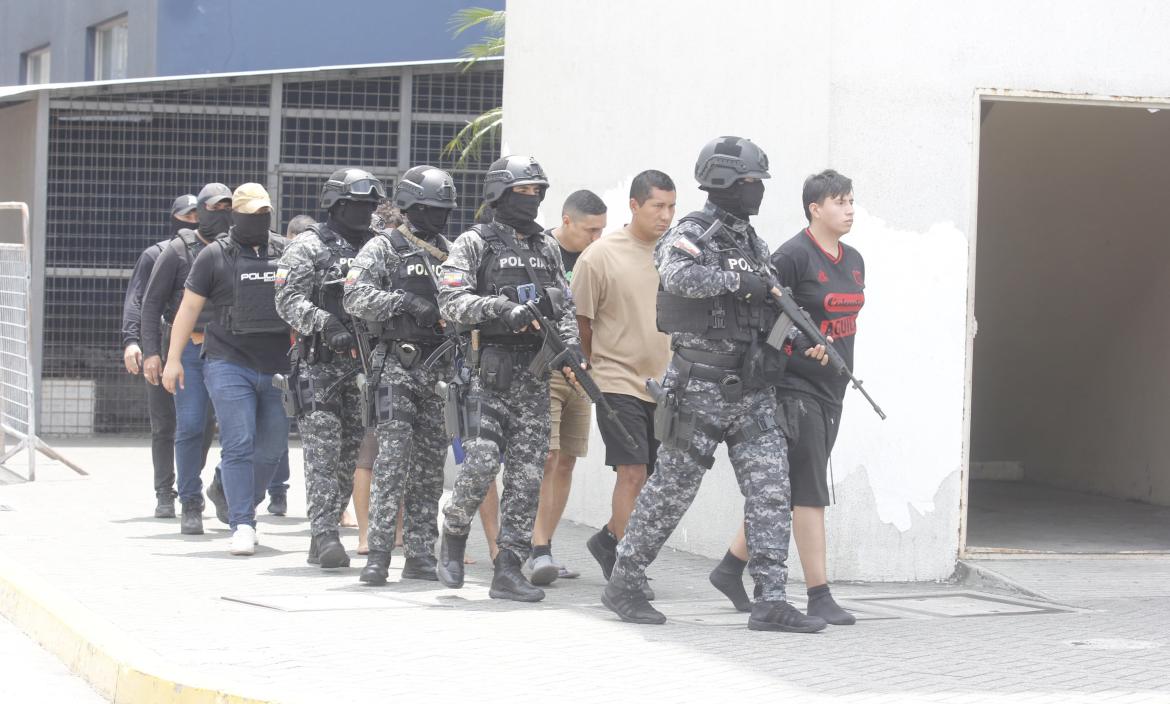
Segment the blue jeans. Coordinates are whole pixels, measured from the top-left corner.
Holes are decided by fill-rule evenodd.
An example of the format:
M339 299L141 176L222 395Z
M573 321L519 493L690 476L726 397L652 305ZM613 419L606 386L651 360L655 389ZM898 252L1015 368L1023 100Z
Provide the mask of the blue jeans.
M288 455L288 450L286 449L268 487L268 493L271 495L286 494L289 486L288 482L290 478L290 471Z
M206 459L206 447L205 436L209 429L207 415L212 410L204 373L204 361L201 357L202 346L189 341L182 351L181 360L184 372L184 388L176 388L174 403L176 412L175 457L177 472L177 486L180 502L199 500L202 488L201 475Z
M204 377L220 426L221 456L221 476L228 504L230 525L233 530L239 525L255 525L255 510L288 448L288 421L281 400L281 392L272 385L272 376L220 359L209 359L205 362Z

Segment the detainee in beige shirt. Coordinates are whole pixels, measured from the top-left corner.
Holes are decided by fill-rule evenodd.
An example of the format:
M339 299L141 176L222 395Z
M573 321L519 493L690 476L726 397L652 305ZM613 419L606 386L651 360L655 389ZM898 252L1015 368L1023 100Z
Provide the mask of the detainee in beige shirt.
M620 424L638 441L639 448L631 448L623 441L612 420L598 412L598 425L606 446L606 461L617 473L609 522L586 543L607 578L615 557L616 542L622 537L637 497L656 459L657 442L653 438L653 401L644 385L648 378L662 379L670 358L670 337L656 329L656 301L659 279L653 256L656 243L673 222L676 198L674 184L664 172L646 171L634 178L630 193L631 222L621 229L603 236L583 253L576 264L571 288L577 311L583 350L591 366L591 374L620 418Z

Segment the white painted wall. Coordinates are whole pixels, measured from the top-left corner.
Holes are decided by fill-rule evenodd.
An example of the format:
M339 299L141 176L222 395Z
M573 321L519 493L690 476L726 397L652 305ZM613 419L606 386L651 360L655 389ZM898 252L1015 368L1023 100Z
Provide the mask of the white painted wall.
M1170 295L1170 242L1163 225L1167 185L1170 181L1170 110L1153 113L1141 108L1002 103L995 105L982 125L978 271L980 333L975 344L972 458L1021 460L1027 480L1170 506L1170 375L1165 366L1166 349L1170 349L1170 319L1163 312Z
M789 2L642 0L634 4L615 0L510 0L508 7L507 62L504 94L506 151L536 155L554 182L542 216L551 223L567 193L586 187L606 196L613 225L621 225L628 182L639 170L656 167L672 175L680 187L680 214L702 203L691 177L694 156L706 140L725 133L751 137L770 154L773 174L756 227L776 246L803 225L798 192L805 175L829 166L855 179L859 213L849 241L867 257L868 303L858 322L857 371L891 417L882 424L854 394L849 394L835 460L838 505L829 510L831 579L899 580L944 578L952 572L958 547L961 471L963 466L968 267L976 170L977 88L1170 97L1170 46L1163 34L1170 21L1170 4L1127 1L1107 4L1085 1L1014 3L999 0L966 6L925 2L868 3L857 0ZM713 556L721 555L743 505L725 459L719 460L671 545ZM579 464L567 517L596 525L606 519L612 475L604 466L597 436L590 457Z

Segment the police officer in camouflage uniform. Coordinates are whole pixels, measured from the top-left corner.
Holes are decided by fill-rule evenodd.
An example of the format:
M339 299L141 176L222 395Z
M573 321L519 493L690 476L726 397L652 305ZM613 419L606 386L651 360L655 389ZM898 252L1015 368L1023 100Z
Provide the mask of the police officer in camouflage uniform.
M335 170L322 188L321 207L329 212L326 222L311 226L287 246L276 273L276 304L278 313L298 333L289 385L295 395L303 447L308 505L312 536L308 562L326 569L349 566L349 558L337 535L340 512L352 492L355 465L364 432L355 377L360 370L352 324L342 305L344 279L352 259L369 238L371 215L386 193L381 182L368 172L354 168Z
M791 520L786 441L776 422L776 405L773 388L783 370L784 357L763 343L777 318L768 297L779 284L769 262L769 248L750 225L748 218L758 212L768 174L767 157L759 147L743 138L723 137L706 144L696 164L695 176L709 198L703 210L685 216L659 240L654 257L661 278L658 300L658 328L671 334L674 354L657 395L655 434L661 442L656 468L640 494L623 539L617 547L617 561L602 597L603 603L627 622L663 624L666 617L651 606L640 588L646 570L695 498L705 471L712 466L716 446L724 441L745 501L745 522L750 556L749 569L758 584L759 600L753 605L749 629L817 632L827 625L819 618L806 616L786 602L785 589Z
M396 517L400 505L404 505L404 551L406 559L401 578L436 580L435 544L448 436L444 428L443 402L435 392L436 381L450 377L452 354L442 357L429 370L423 365L444 341L436 295L436 267L446 258L450 245L444 237L450 212L457 206L453 177L433 166L418 166L406 171L395 187L394 204L405 216L407 222L394 229L382 230L363 247L350 266L345 285L345 311L366 321L371 336L376 336L364 400L368 405L369 425L376 425L379 448L373 471L369 516L369 557L359 581L373 585L386 584L394 542Z
M501 524L490 597L530 602L542 600L545 593L525 579L520 567L529 553L550 429L548 371L535 373L528 367L541 347L541 335L525 302L534 301L568 345L578 345L578 330L557 244L535 220L549 182L540 166L532 157L508 156L493 162L485 178L484 199L495 209L492 221L463 233L452 246L449 258L440 268L439 306L443 317L451 323L475 328L467 357L472 377L462 401L465 462L453 486L453 495L444 509L445 519L437 573L441 582L452 588L462 587L464 552L471 522L498 470L503 453L504 490L501 499Z

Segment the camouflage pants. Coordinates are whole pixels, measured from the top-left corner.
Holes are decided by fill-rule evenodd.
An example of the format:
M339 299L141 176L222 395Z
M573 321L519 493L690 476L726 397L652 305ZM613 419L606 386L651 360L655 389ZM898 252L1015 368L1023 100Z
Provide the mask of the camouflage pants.
M474 516L490 485L500 470L500 438L506 439L504 450L503 489L500 501L500 529L497 546L512 552L521 559L526 559L530 550L544 463L548 452L550 426L548 381L529 374L526 363L513 363L513 379L506 392L486 390L480 437L464 441L465 461L455 481L451 499L444 509L446 530L455 535L467 535Z
M641 584L645 572L692 503L706 470L698 459L712 456L718 443L747 427L771 427L749 441L729 443L728 454L745 501L745 524L749 555L748 569L762 591L763 600L784 600L787 575L786 562L791 531L791 514L786 442L780 430L769 419L775 418L776 404L772 389L744 393L744 397L733 404L724 400L716 383L691 378L681 398L681 406L695 413L696 421L692 444L687 448L665 443L659 449L656 467L638 497L625 534L617 549L618 559L612 574L630 584ZM672 364L663 383L668 390L674 387L677 374Z
M377 426L378 453L373 472L370 503L369 546L372 551L393 551L398 508L402 505L404 514L404 552L407 557L433 555L438 533L437 523L438 509L443 489L443 473L449 439L443 423L443 401L434 392L435 381L447 373L444 369L425 371L419 366L407 371L392 353L386 359L381 378L382 385L391 387L392 419Z
M312 535L317 536L330 531L337 531L341 513L352 494L356 459L366 429L362 426L360 400L354 375L337 383L358 361L338 355L330 362L302 366L300 372L312 380L317 408L302 415L298 420L302 440L308 511Z

